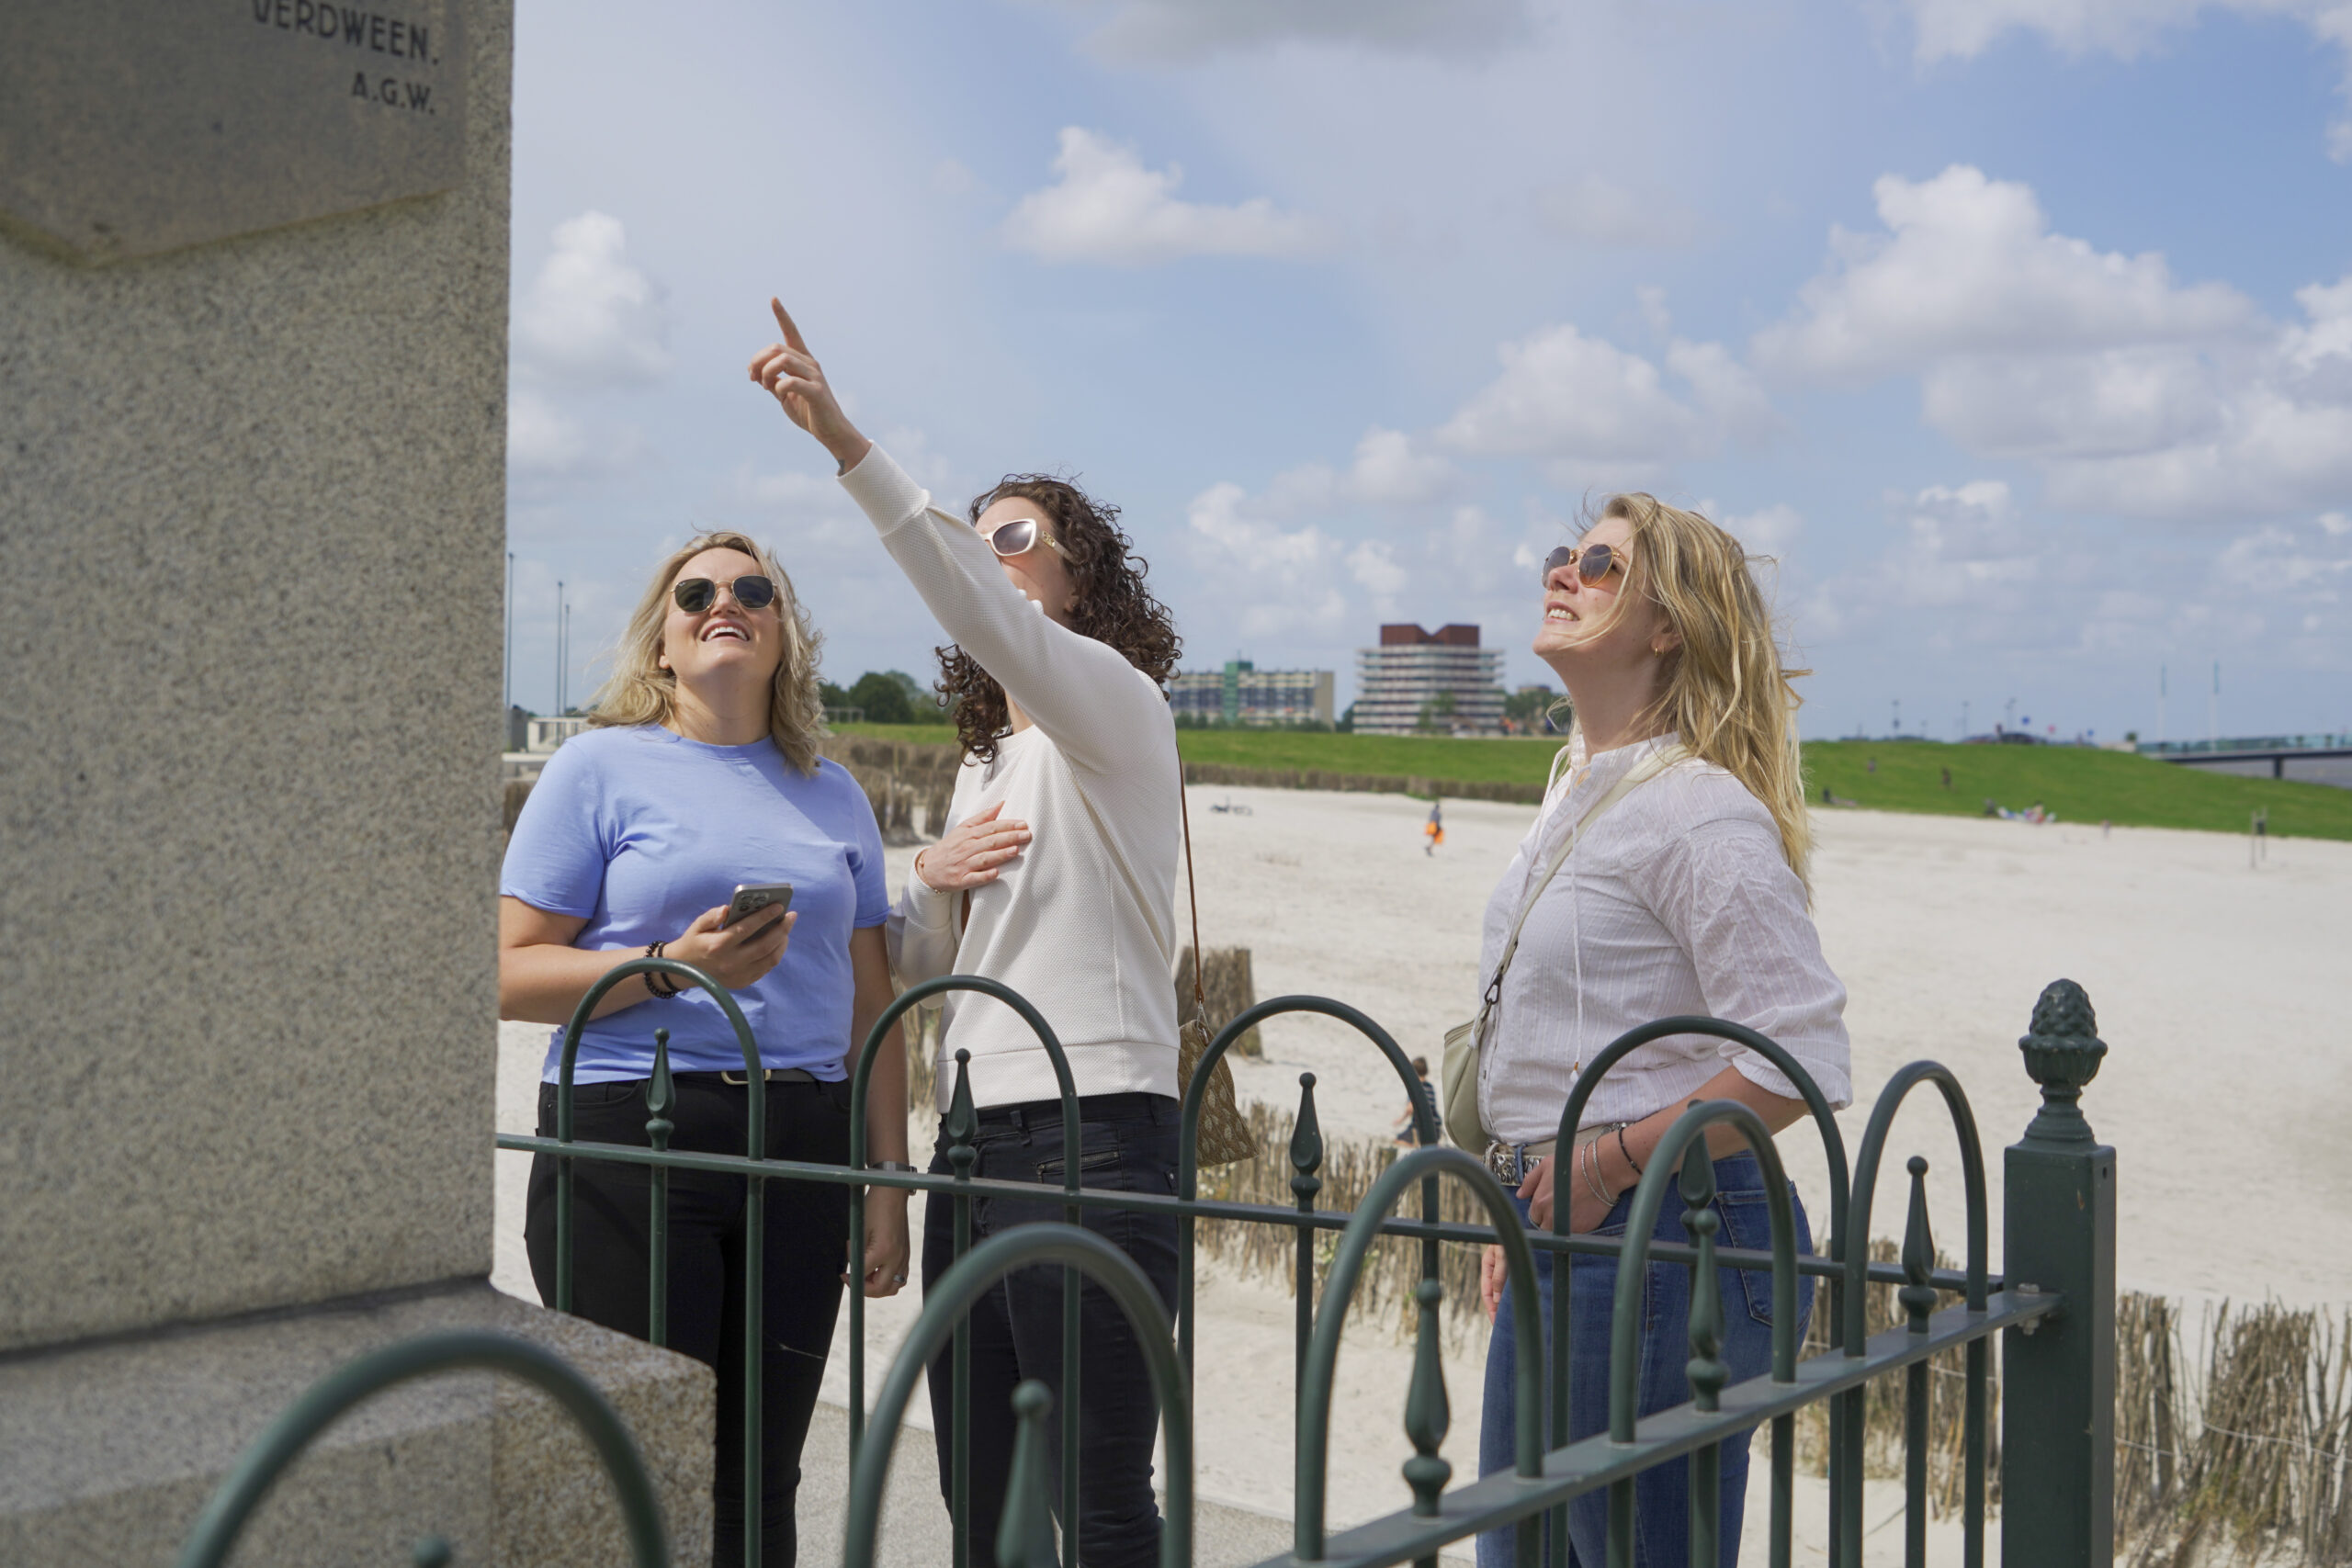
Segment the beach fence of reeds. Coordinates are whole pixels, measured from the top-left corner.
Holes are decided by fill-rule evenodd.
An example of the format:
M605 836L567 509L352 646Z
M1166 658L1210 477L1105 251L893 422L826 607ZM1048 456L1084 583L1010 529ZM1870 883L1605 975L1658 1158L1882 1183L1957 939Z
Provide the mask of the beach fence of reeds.
M2352 1312L2224 1303L2203 1314L2192 1338L2177 1304L2163 1297L2130 1292L2118 1296L2115 1439L2118 1559L2134 1568L2216 1568L2229 1563L2338 1568L2352 1563ZM1255 1159L1203 1173L1203 1196L1292 1207L1294 1113L1261 1100L1245 1107L1259 1148ZM1928 1504L1935 1517L1955 1515L1963 1504L1964 1354L1954 1350L1930 1359ZM1295 1234L1272 1226L1201 1221L1200 1256L1238 1275L1295 1291ZM1351 1310L1363 1319L1389 1315L1400 1338L1409 1332L1412 1289L1419 1278L1419 1243L1396 1236L1383 1241ZM1392 1143L1324 1137L1317 1207L1351 1211L1400 1151ZM1865 1411L1865 1474L1891 1479L1903 1474L1905 1393L1901 1380L1883 1377L1870 1384ZM1477 1249L1448 1244L1442 1255L1447 1333L1457 1350L1482 1343L1487 1324L1479 1300ZM1815 1404L1800 1412L1795 1431L1799 1469L1827 1474L1826 1406ZM1891 1284L1871 1284L1864 1307L1869 1333L1876 1335L1905 1322ZM1989 1404L1988 1505L1999 1505L1999 1378L1997 1349ZM1441 1184L1442 1219L1468 1224L1487 1222L1459 1182ZM1817 1292L1803 1355L1832 1349L1824 1294ZM1873 1262L1900 1262L1897 1243L1881 1238L1870 1249ZM1332 1249L1329 1232L1317 1258L1318 1279Z

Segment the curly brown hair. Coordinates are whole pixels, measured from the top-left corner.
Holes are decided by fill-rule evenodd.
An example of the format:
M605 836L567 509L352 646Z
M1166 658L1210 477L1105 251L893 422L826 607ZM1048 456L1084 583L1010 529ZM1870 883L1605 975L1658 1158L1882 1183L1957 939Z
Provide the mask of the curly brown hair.
M1011 474L969 502L968 518L976 525L988 506L1009 496L1033 501L1046 513L1077 591L1069 622L1073 630L1110 645L1162 687L1179 661L1182 647L1170 613L1146 587L1147 561L1134 553L1133 541L1118 525L1119 509L1089 496L1068 479L1046 474ZM998 739L1011 731L1009 703L1001 684L956 645L936 648L942 671L936 689L953 707L961 748L967 757L984 763L995 759Z

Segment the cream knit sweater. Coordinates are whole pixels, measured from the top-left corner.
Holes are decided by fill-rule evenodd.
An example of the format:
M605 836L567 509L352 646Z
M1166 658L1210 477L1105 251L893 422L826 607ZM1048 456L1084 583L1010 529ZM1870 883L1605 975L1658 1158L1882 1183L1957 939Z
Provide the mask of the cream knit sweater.
M1177 1093L1177 1026L1171 972L1177 949L1173 894L1181 851L1180 777L1171 710L1158 686L1113 648L1057 625L1008 582L989 547L967 523L931 506L929 494L876 446L841 479L947 635L1000 682L1034 726L999 739L996 761L960 768L948 818L957 824L995 804L1033 829L1033 840L992 882L975 890L960 937L955 921L958 896L935 892L911 874L889 923L894 964L908 985L952 972L989 976L1028 998L1064 1046L1079 1094ZM1058 1091L1049 1058L1021 1018L997 1000L963 992L946 999L939 1094L943 1111L953 1084L953 1053L970 1050L973 1095L980 1106L1053 1099Z

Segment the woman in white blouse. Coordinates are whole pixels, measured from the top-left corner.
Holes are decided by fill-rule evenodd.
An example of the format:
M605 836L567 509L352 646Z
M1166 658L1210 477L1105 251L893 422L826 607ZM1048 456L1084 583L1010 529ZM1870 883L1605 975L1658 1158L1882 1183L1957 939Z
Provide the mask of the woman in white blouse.
M1067 1150L1057 1081L1045 1051L1020 1018L996 999L961 992L945 1002L942 1048L971 1051L970 1083L980 1113L976 1177L1059 1185L1068 1158L1080 1159L1084 1186L1170 1193L1178 1163L1174 886L1181 844L1181 777L1171 713L1162 689L1181 647L1112 508L1051 475L1012 476L972 502L967 520L948 513L850 423L790 318L773 305L786 341L753 356L751 375L837 459L842 480L954 645L940 651L965 753L949 815L961 825L919 856L896 915L898 971L910 983L956 971L1001 980L1038 1008L1064 1046L1079 1095L1082 1146ZM1091 1284L1082 1292L1079 1550L1088 1568L1142 1568L1158 1561L1160 1524L1151 1483L1158 1411L1146 1365L1119 1308ZM1031 1377L1058 1390L1062 1364L1060 1270L1027 1269L989 1293L972 1312L971 1539L984 1554L994 1545L1013 1446L1012 1390ZM1173 1311L1176 1229L1173 1218L1089 1208L1083 1222L1133 1257ZM1061 1218L1061 1206L1044 1192L1037 1202L989 1200L974 1205L975 1242L1018 1224ZM934 1193L926 1210L922 1277L927 1290L953 1263L950 1201ZM942 1355L929 1379L938 1430L951 1426L949 1360ZM939 1444L943 1495L952 1497L951 1444ZM931 1169L948 1170L944 1134ZM940 1074L942 1110L954 1075Z
M1572 1146L1554 1147L1565 1102L1589 1062L1625 1030L1665 1015L1709 1014L1746 1025L1778 1042L1806 1068L1834 1107L1851 1101L1843 987L1826 964L1807 908L1808 829L1792 720L1797 702L1742 546L1703 517L1634 493L1610 499L1577 545L1555 550L1544 567L1544 620L1532 648L1563 679L1575 712L1566 765L1486 909L1481 976L1491 979L1521 905L1535 896L1483 1039L1477 1091L1488 1163L1538 1227L1565 1201L1574 1233L1623 1234L1639 1172L1689 1101L1729 1098L1749 1106L1777 1133L1804 1111L1793 1083L1750 1051L1710 1038L1679 1035L1642 1046L1614 1066L1593 1093ZM1615 1259L1574 1258L1571 1439L1606 1428ZM1644 1414L1686 1402L1690 1272L1686 1265L1649 1266L1640 1406ZM1481 1434L1481 1473L1513 1464L1514 1336L1499 1248L1487 1249L1484 1296L1493 1315ZM1636 1483L1635 1563L1654 1566L1688 1562L1688 1467L1673 1462L1644 1472ZM1759 1249L1770 1245L1760 1168L1734 1132L1712 1130L1723 1245ZM1770 1276L1721 1269L1728 1362L1735 1382L1769 1370ZM1746 1437L1724 1446L1721 1563L1736 1564L1748 1461ZM1603 1561L1606 1496L1596 1493L1569 1506L1571 1550L1587 1565ZM1510 1530L1480 1537L1481 1568L1510 1562ZM1661 1211L1657 1239L1683 1241L1679 1199ZM1537 1270L1550 1325L1552 1255L1540 1254ZM1577 840L1539 894L1534 885L1574 830ZM1597 814L1592 808L1632 774L1637 781Z

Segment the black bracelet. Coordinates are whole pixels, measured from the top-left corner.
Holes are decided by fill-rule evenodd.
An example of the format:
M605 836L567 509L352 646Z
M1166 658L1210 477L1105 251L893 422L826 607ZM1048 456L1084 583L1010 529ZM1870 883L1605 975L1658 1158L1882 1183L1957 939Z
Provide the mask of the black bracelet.
M681 987L667 976L653 970L647 970L640 975L650 994L657 999L668 999L680 994ZM662 957L666 942L657 941L648 945L646 957Z
M1636 1181L1640 1179L1644 1169L1632 1156L1624 1134L1624 1125L1621 1124L1615 1131L1621 1150L1634 1172Z

